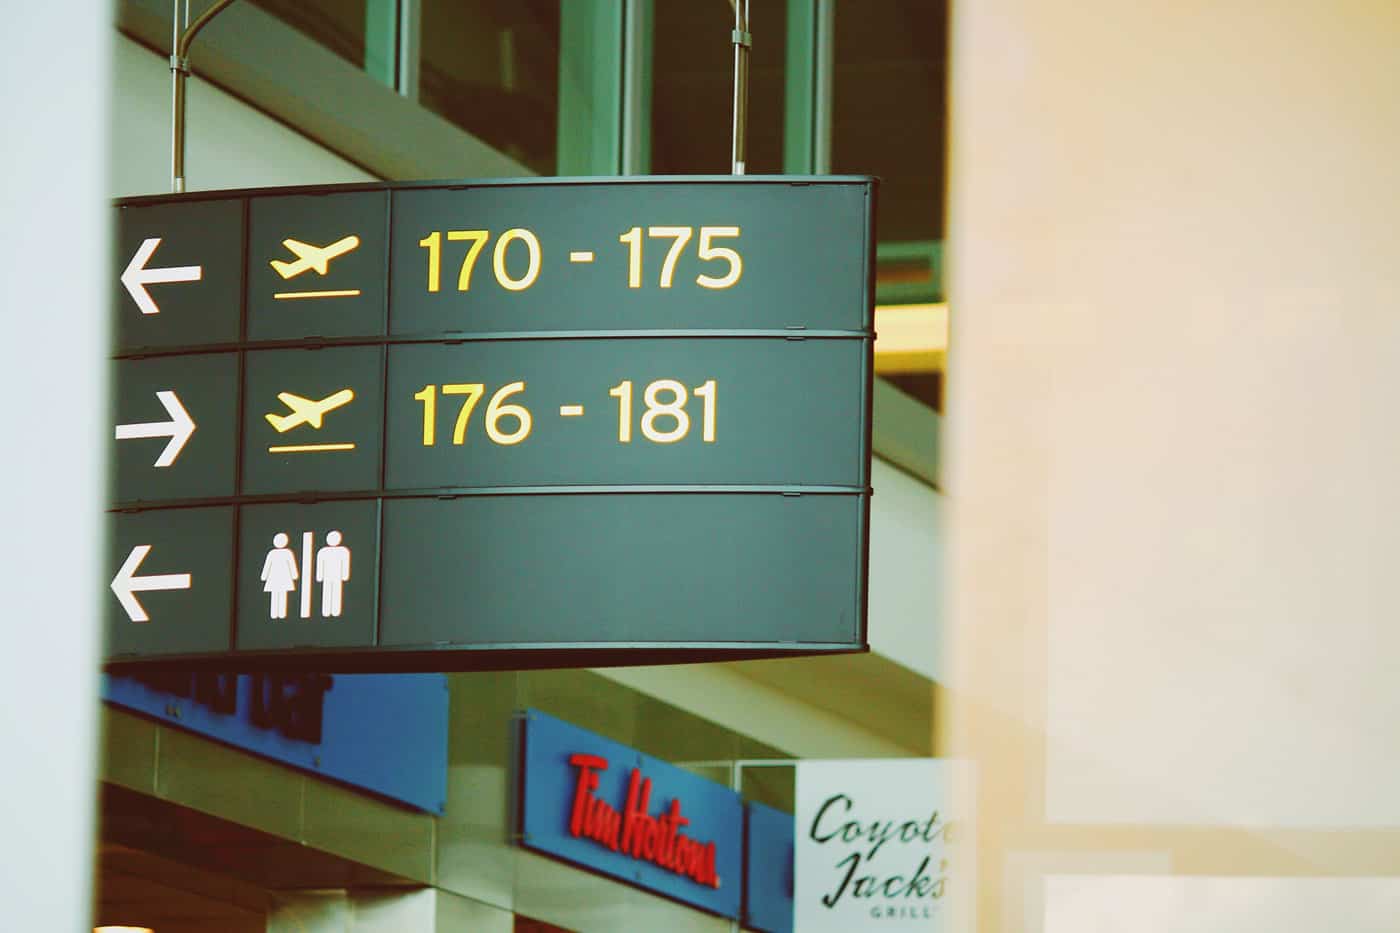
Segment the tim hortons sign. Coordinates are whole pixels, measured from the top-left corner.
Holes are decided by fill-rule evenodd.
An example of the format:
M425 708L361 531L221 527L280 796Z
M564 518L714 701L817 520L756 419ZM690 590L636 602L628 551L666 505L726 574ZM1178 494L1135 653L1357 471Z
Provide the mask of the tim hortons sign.
M742 899L744 818L741 798L735 791L669 763L536 710L520 713L518 737L519 835L521 846L727 918L739 919Z

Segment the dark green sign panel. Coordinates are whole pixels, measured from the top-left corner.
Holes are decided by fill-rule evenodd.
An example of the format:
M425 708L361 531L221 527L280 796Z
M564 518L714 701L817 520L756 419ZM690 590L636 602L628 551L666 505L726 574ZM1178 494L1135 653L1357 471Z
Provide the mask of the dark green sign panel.
M383 414L383 348L378 346L345 346L332 348L250 351L245 354L243 489L252 494L375 489L379 484Z
M236 647L242 650L270 650L372 647L376 641L379 504L375 499L311 504L281 503L246 506L241 510Z
M387 276L387 191L352 194L304 195L253 199L250 203L248 262L248 336L255 341L291 338L380 335L385 332Z
M860 342L836 340L631 338L627 339L482 341L455 345L415 344L389 348L386 488L661 484L780 485L799 475L808 486L859 486L862 477L860 397L804 391L805 374L823 373L834 384L860 384L865 359Z
M122 389L113 395L111 463L115 466L115 498L120 501L188 499L232 496L235 492L237 397L230 389L238 383L238 357L234 352L199 355L180 355L120 360L114 363L114 383Z
M118 204L112 564L108 662L370 670L630 663L860 650L865 646L874 185L868 178L704 177L337 186L132 199Z
M859 500L848 496L661 493L643 496L550 495L511 497L474 496L444 502L428 499L396 499L385 502L384 548L397 556L384 570L381 645L436 650L457 645L529 648L593 643L663 647L753 643L848 643L859 626L860 606L850 583L850 541L861 538L862 514ZM758 574L763 585L746 585Z
M240 335L243 258L243 199L215 199L196 201L169 200L152 204L118 206L114 287L115 331L119 346L127 350L235 343Z
M453 333L707 329L859 330L868 324L866 221L870 207L868 186L748 182L652 182L643 185L599 184L571 186L563 198L558 185L478 185L447 189L406 189L394 191L391 333L407 335Z
M114 515L109 540L109 566L113 569L106 615L108 652L112 657L181 656L221 652L228 647L232 598L231 577L234 509L229 507L159 510Z

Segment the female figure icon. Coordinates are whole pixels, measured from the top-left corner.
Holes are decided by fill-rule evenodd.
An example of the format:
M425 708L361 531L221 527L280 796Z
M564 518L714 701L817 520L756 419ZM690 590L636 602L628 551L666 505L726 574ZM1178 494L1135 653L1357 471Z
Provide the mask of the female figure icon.
M264 591L270 594L270 618L275 619L286 619L288 595L295 587L295 582L299 576L294 552L288 546L288 534L278 532L273 539L274 548L267 554L261 574L261 578L264 582Z

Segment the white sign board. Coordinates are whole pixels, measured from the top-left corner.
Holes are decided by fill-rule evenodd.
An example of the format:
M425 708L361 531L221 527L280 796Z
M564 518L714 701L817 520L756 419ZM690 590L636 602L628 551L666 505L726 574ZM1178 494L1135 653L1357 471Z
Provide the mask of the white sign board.
M936 933L968 929L973 851L971 786L969 765L962 761L931 759L888 759L882 760L799 761L796 768L794 896L794 928L797 933L858 933L865 930Z

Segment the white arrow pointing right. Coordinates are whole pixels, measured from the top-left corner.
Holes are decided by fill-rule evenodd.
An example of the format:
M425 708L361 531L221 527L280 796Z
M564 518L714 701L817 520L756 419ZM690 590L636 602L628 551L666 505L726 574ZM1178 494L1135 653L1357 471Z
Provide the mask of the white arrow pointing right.
M134 547L110 585L112 590L132 622L149 622L149 617L133 592L191 589L192 577L190 573L140 576L133 576L153 546L143 544Z
M169 441L154 463L155 468L163 468L172 465L195 430L196 425L183 406L174 392L170 390L156 391L157 398L170 416L171 421L126 424L116 425L115 436L116 440L137 438L170 437Z
M159 314L160 310L144 286L154 284L199 281L202 277L202 265L146 269L146 265L161 242L161 238L146 238L136 252L119 278L143 315Z

